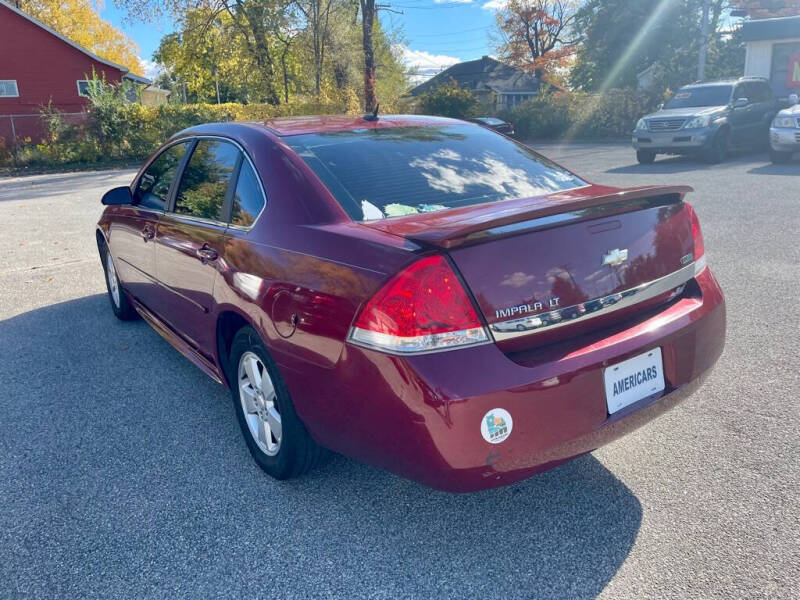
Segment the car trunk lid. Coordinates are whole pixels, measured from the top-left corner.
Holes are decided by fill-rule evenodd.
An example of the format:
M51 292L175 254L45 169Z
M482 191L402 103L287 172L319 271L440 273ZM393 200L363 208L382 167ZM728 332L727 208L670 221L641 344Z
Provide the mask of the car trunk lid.
M443 213L380 221L369 225L448 252L477 303L497 343L509 351L561 340L585 330L618 320L669 297L693 276L693 239L691 217L681 200L690 187L665 186L622 190L595 186L540 198L499 203L489 207L472 207L456 215Z

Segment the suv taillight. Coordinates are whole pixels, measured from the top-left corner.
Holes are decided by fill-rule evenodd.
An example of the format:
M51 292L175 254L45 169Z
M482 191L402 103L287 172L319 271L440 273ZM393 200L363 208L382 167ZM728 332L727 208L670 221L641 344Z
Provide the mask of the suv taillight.
M686 206L691 218L694 247L695 275L699 274L707 265L704 248L704 241L698 218L693 208L689 203L685 203Z
M398 354L407 354L434 351L488 342L490 339L463 287L445 258L439 254L420 259L389 280L363 308L349 335L350 342Z

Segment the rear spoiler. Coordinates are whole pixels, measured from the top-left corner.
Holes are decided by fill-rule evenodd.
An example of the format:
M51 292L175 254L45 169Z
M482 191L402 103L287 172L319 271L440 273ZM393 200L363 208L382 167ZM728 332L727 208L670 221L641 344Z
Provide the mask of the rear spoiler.
M479 210L472 214L465 214L463 219L447 220L438 220L427 227L410 227L401 233L404 238L432 246L447 249L535 230L549 228L577 221L601 218L651 207L681 202L685 194L694 190L688 186L650 186L618 190L608 193L580 195L580 190L543 197L533 202L512 201L509 206L498 203L496 212Z

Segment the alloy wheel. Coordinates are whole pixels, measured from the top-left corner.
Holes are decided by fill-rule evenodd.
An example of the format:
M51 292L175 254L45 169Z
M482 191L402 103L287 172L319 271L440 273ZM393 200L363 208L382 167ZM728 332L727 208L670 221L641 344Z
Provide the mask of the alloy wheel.
M106 257L106 263L107 267L106 270L109 289L115 306L119 308L120 306L120 293L119 284L114 264L110 252L107 252Z
M282 438L282 427L281 416L276 403L276 394L274 384L261 359L255 353L248 351L243 353L239 361L238 372L239 395L243 412L249 431L259 448L267 455L274 456L279 452Z

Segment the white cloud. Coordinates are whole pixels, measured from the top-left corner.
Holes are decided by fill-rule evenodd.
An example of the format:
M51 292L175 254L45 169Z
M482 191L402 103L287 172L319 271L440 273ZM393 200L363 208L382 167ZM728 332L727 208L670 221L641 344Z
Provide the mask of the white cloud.
M164 67L159 63L140 57L139 59L144 68L143 76L154 81L160 74L164 72Z
M482 5L482 8L488 10L497 10L505 8L506 4L507 4L507 0L490 0Z
M421 50L413 50L405 46L401 46L402 60L408 69L415 69L418 74L412 77L413 83L418 84L434 76L451 65L461 62L459 58L447 55L437 55Z
M434 0L435 5L436 4L450 4L461 3L466 4L471 3L475 0Z

